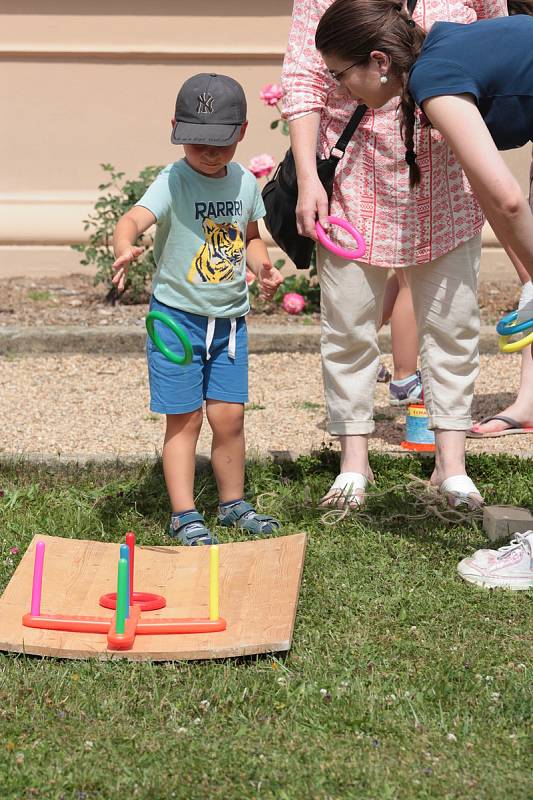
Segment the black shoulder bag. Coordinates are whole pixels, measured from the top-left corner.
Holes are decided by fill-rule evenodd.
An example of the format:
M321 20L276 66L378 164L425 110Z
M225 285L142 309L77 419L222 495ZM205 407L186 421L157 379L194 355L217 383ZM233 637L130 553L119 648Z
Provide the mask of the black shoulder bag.
M292 150L288 149L283 160L278 166L273 177L263 188L262 195L266 210L264 222L275 243L289 256L299 270L309 268L315 243L312 239L298 234L296 224L296 208L298 196L298 189L296 171ZM335 170L344 153L347 146L367 109L366 105L358 105L336 144L332 149L328 158L324 159L317 157L317 172L330 201L332 195Z

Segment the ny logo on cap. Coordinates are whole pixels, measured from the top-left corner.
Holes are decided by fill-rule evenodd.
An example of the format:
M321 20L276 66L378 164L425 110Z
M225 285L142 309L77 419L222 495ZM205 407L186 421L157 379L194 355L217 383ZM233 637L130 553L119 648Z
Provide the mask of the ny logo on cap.
M197 97L198 101L197 114L210 114L214 112L214 97L206 92L204 92Z

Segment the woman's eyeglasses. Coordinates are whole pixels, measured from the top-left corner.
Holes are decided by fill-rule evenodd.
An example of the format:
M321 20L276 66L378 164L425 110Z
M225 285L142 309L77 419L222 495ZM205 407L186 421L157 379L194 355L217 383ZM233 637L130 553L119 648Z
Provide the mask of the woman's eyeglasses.
M328 70L329 74L336 82L340 82L341 77L347 73L351 69L359 64L359 62L355 62L341 71Z

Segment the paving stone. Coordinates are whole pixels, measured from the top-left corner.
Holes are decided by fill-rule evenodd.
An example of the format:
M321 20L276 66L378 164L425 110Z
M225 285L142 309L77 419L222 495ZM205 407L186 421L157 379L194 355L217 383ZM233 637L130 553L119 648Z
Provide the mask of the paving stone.
M490 541L495 542L509 538L515 533L523 533L529 530L533 530L533 517L531 513L528 509L512 506L485 506L483 514L483 527Z
M299 455L296 451L292 450L268 450L269 453L272 459L275 463L294 462L298 459Z

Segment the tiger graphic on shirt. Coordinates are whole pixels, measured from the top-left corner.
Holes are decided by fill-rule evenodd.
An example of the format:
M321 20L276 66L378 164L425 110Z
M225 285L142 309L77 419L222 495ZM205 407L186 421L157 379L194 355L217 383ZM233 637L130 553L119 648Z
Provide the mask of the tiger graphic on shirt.
M208 217L204 217L202 224L205 235L205 241L199 249L193 259L188 274L188 281L192 283L217 283L233 281L235 277L235 271L238 270L244 255L244 243L242 234L239 227L236 223L217 223Z

